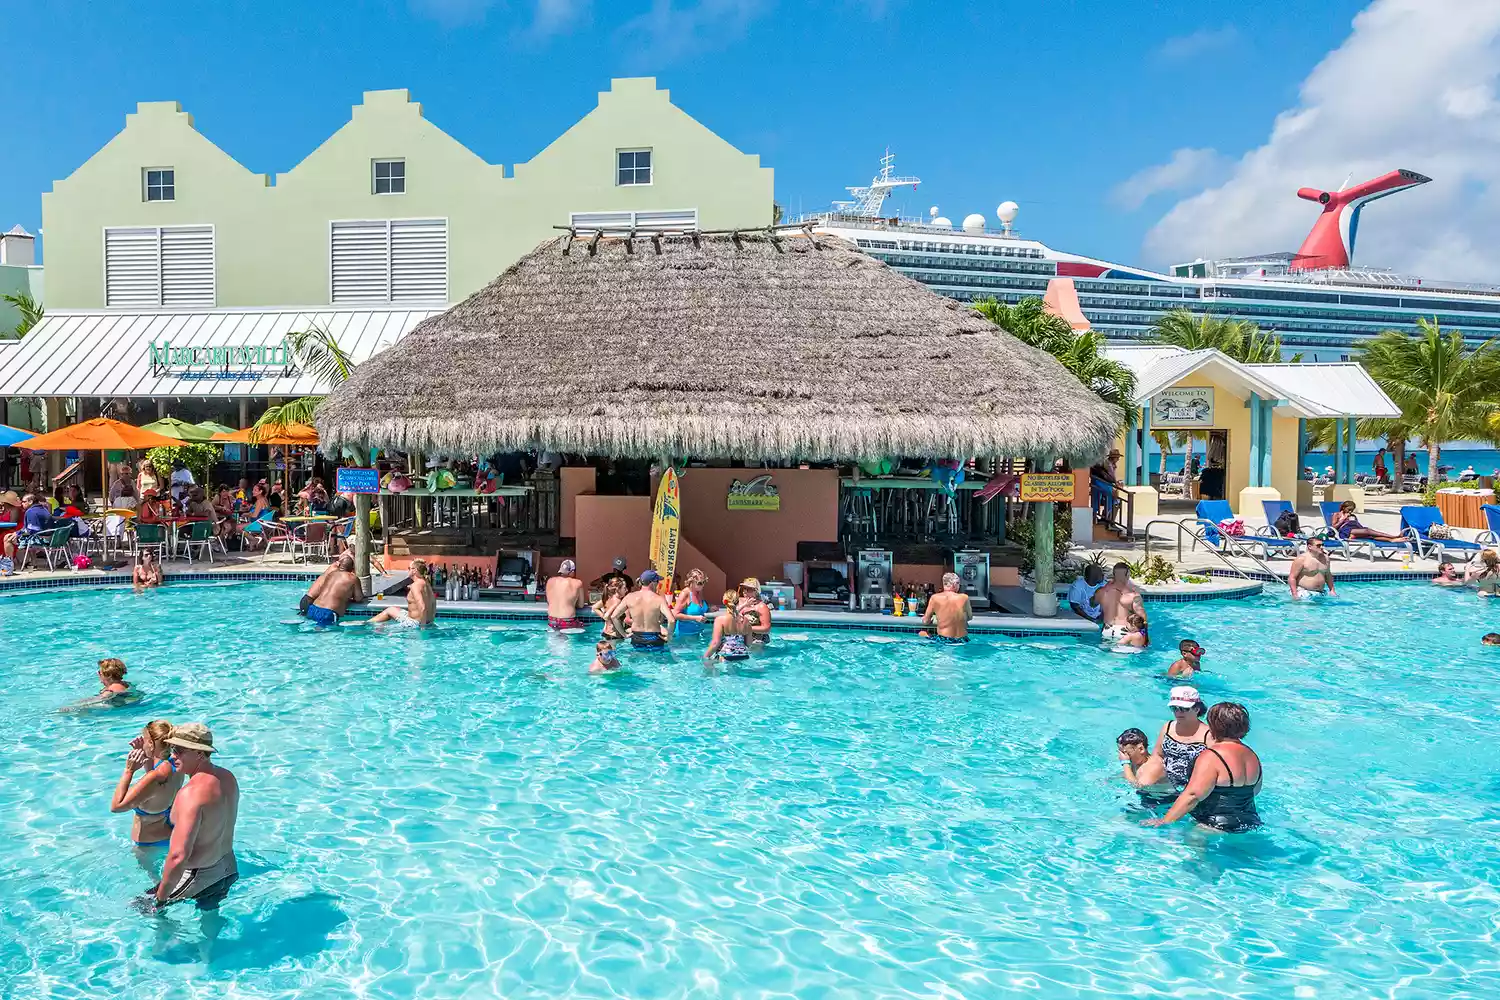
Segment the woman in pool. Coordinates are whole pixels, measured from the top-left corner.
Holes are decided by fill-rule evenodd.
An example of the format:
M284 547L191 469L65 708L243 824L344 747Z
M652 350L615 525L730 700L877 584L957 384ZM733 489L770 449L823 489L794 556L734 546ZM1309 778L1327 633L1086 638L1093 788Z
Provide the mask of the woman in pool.
M125 767L117 785L110 807L112 813L132 811L134 815L131 838L137 847L164 847L169 843L172 830L170 815L172 804L185 779L170 759L170 748L165 741L172 735L172 725L164 720L156 720L146 725L139 736L132 740ZM135 777L138 771L142 773L138 781Z
M1335 513L1329 526L1339 538L1346 541L1352 539L1363 539L1393 542L1403 542L1408 540L1403 536L1379 532L1362 525L1356 517L1356 503L1351 500L1346 500L1340 506L1339 510Z
M1169 696L1169 707L1173 714L1173 721L1163 725L1159 733L1155 750L1145 764L1137 770L1127 763L1125 769L1125 778L1138 788L1168 783L1179 789L1185 788L1192 775L1195 762L1204 749L1209 729L1202 721L1205 708L1196 688L1184 685L1171 688Z
M715 618L711 641L704 655L705 660L713 659L716 655L721 660L743 660L749 656L748 646L752 633L752 626L748 618L738 611L739 591L727 590L723 597L723 610Z
M132 584L136 594L148 588L160 587L163 582L163 574L160 564L156 561L155 550L148 548L139 549L137 562L132 571Z
M1481 597L1491 597L1500 591L1500 556L1494 549L1483 549L1478 558L1467 567L1463 583L1474 583Z
M610 579L604 586L599 600L592 605L592 609L604 622L603 638L615 641L624 641L625 637L616 633L610 616L618 603L625 597L628 590L628 583L619 579Z
M72 712L132 703L139 699L139 692L123 679L128 670L122 660L115 658L107 658L99 660L97 675L103 687L99 693L60 709L61 712Z
M1144 825L1165 826L1190 814L1199 825L1226 832L1242 832L1254 829L1262 824L1253 800L1260 790L1263 774L1260 761L1256 753L1242 742L1250 727L1249 711L1237 703L1220 702L1208 711L1209 744L1196 760L1189 782L1164 817L1146 821Z
M706 580L706 574L698 569L693 569L686 575L684 588L678 595L673 609L676 621L675 630L678 635L696 635L701 633L707 620L709 607L702 593Z

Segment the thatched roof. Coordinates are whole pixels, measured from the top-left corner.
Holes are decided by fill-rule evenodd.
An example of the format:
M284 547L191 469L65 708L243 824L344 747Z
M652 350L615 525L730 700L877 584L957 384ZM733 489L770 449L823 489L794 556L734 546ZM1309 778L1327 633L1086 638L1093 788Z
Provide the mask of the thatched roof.
M317 411L316 424L324 447L359 446L455 455L534 449L623 457L688 456L769 459L853 460L891 456L1054 455L1090 460L1105 452L1122 416L1081 384L1053 358L1016 340L959 303L940 296L837 238L785 232L591 239L566 235L543 244L468 299L420 324L397 344L360 365Z

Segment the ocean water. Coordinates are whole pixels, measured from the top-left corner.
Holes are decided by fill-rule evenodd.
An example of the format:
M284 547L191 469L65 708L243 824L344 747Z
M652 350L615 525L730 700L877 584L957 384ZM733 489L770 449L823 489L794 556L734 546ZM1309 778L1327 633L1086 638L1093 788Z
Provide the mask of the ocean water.
M1346 584L1335 601L1294 604L1282 598L1152 607L1152 651L1124 657L1072 639L984 639L956 649L890 635L780 628L774 649L739 671L705 671L695 645L663 654L625 653L626 675L588 678L592 639L564 639L523 623L445 623L428 634L281 625L301 588L269 583L1 596L0 728L7 764L0 798L0 996L34 998L667 998L1480 997L1500 994L1494 939L1500 880L1500 649L1481 648L1478 635L1500 625L1500 604L1415 584ZM128 819L106 810L129 738L152 718L207 721L243 790L237 845L242 874L214 926L183 906L143 918L127 902L151 884L160 858L133 854ZM1129 726L1155 733L1167 717L1165 667L1186 635L1207 647L1201 695L1246 703L1264 768L1263 830L1237 836L1139 825L1146 814L1118 780L1113 738ZM140 705L76 717L53 709L95 689L94 660L120 655L145 697Z
M1452 466L1453 476L1471 465L1478 475L1500 474L1500 450L1481 448L1443 448L1440 453L1440 465ZM1355 465L1357 473L1373 474L1376 449L1357 451ZM1320 473L1325 467L1335 465L1332 453L1308 452L1307 463ZM1181 472L1186 461L1186 451L1167 455L1168 471ZM1427 475L1427 454L1424 450L1408 451L1408 455L1415 454L1419 475ZM1160 470L1160 453L1153 448L1149 457L1148 470L1153 473ZM1387 452L1386 460L1387 470L1393 469L1394 458ZM1197 451L1201 463L1204 457L1201 443Z

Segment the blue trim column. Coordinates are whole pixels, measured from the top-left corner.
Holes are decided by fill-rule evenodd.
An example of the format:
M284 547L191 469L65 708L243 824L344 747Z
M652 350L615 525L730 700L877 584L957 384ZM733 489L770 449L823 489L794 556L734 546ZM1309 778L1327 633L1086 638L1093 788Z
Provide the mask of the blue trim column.
M1272 466L1272 460L1274 441L1274 433L1273 420L1275 400L1264 400L1261 405L1262 427L1261 441L1262 445L1260 485L1264 487L1270 487L1273 481Z
M1138 456L1138 440L1137 436L1138 414L1133 406L1128 411L1125 435L1125 462L1123 472L1123 481L1128 486L1136 485L1135 478L1137 474L1139 461Z
M1148 404L1142 406L1141 411L1140 474L1136 485L1143 486L1149 485L1150 479L1149 447L1151 442L1150 431L1150 408Z
M1308 433L1306 419L1298 419L1298 441L1296 475L1296 480L1302 480L1306 466Z
M1348 436L1348 447L1345 465L1347 481L1350 485L1355 482L1357 449L1357 421L1353 418L1346 418L1345 422Z
M1343 438L1343 418L1335 418L1335 434L1332 447L1334 471L1334 484L1340 484L1344 483L1343 474L1344 453Z
M1262 466L1262 402L1258 394L1252 392L1247 403L1250 410L1250 443L1248 475L1247 482L1250 487L1258 487L1262 485L1260 481Z

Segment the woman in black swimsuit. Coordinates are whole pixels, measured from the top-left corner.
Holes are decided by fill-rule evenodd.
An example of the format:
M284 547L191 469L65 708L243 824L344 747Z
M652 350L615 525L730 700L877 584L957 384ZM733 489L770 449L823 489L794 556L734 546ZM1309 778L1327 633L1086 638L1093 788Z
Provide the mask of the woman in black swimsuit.
M1250 729L1248 710L1236 703L1221 702L1210 708L1207 717L1210 736L1208 745L1195 762L1190 782L1164 817L1147 821L1143 825L1162 826L1175 822L1189 813L1199 825L1226 832L1245 832L1261 825L1254 801L1262 782L1261 762L1255 753L1241 741Z

